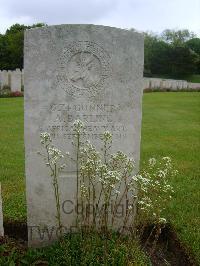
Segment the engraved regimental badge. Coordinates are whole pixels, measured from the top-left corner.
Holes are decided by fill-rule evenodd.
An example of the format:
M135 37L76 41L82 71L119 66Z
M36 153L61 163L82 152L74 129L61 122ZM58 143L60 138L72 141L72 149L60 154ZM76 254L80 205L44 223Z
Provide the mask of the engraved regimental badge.
M59 59L58 66L58 72L56 86L66 91L66 93L72 96L77 97L81 96L85 94L89 97L95 96L98 92L104 88L105 79L110 75L110 68L109 63L110 59L109 56L105 50L94 42L84 41L79 41L71 43L64 49Z

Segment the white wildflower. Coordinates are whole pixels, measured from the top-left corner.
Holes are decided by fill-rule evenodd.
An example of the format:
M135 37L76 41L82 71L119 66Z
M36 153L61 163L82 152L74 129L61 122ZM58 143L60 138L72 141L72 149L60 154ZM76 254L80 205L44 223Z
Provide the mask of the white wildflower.
M40 135L40 140L41 138L40 143L42 144L46 144L52 141L49 133L45 132L42 132Z
M138 179L137 175L134 176L133 177L132 175L131 180L136 181L138 181Z
M102 136L102 140L107 141L112 141L112 135L109 131L105 131Z
M167 157L163 157L162 159L167 162L170 163L171 162L171 158L166 156Z
M165 218L160 217L158 222L162 224L166 224L166 222L167 222Z
M158 176L161 178L165 178L166 174L165 171L161 170L158 171Z
M84 133L85 127L84 123L80 120L75 120L73 124L73 131L77 134L79 134Z
M151 167L155 166L156 163L156 159L154 158L150 158L149 161L149 166Z

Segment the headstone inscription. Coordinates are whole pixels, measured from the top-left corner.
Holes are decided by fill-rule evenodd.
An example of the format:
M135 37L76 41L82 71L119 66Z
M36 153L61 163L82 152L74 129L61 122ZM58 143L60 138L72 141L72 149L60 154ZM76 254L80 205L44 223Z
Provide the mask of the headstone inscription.
M113 134L113 151L121 150L135 159L137 168L139 164L140 148L141 108L143 85L143 37L138 33L111 27L90 25L60 25L27 30L25 33L24 64L25 108L25 138L26 172L28 218L29 238L29 246L40 246L45 245L57 238L56 232L55 203L52 191L52 183L47 169L36 152L40 149L40 132L50 132L54 142L57 147L74 155L74 149L71 143L73 136L71 129L74 120L79 119L86 123L87 137L100 151L100 135L107 130ZM60 194L62 205L61 219L64 226L68 228L74 225L75 215L74 211L76 199L76 178L74 165L69 162L66 170L60 173L59 180Z

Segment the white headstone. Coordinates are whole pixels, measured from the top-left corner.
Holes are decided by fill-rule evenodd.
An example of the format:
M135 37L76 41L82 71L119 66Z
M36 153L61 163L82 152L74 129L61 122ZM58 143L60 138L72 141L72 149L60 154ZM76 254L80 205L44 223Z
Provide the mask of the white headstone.
M150 83L150 88L155 89L159 89L161 86L161 79L157 78L151 78L149 79Z
M188 87L188 82L187 81L183 81L183 89L187 89Z
M150 79L148 78L143 78L143 89L149 89L149 85Z
M160 87L161 80L159 78L155 78L154 80L154 84L156 85L154 85L156 89L159 89Z
M152 77L150 80L150 85L153 90L155 88L154 79Z
M175 80L171 80L171 86L172 90L177 90L177 81Z
M16 70L11 72L11 91L13 92L17 91L21 91L21 73L20 69L16 69Z
M79 119L86 123L88 134L88 139L100 149L100 136L106 129L113 134L113 151L121 150L135 159L137 166L139 166L140 148L141 110L143 83L143 37L138 33L111 27L88 25L60 25L29 30L25 32L25 57L24 61L25 93L25 147L27 196L29 239L29 246L45 245L57 237L54 228L58 225L55 216L56 210L51 178L48 170L37 153L41 149L40 142L40 132L50 132L57 147L74 155L74 148L71 143L73 135L71 129L74 120ZM69 163L67 170L60 174L59 179L61 202L71 201L73 206L76 201L76 175L74 165ZM62 224L68 229L75 224L76 215L73 208L71 215L62 210L61 216ZM51 236L41 231L44 226L48 228Z
M22 69L21 76L21 83L23 87L24 85L24 69Z
M200 83L188 83L188 88L191 89L195 89L193 90L198 89L196 90L200 89Z
M2 87L7 86L9 86L9 76L8 71L4 70L1 72L1 75Z
M2 204L1 189L1 182L0 185L0 236L4 236L4 232L3 221L3 215Z
M164 81L163 79L162 87L165 89L170 89L171 87L170 80L165 79Z

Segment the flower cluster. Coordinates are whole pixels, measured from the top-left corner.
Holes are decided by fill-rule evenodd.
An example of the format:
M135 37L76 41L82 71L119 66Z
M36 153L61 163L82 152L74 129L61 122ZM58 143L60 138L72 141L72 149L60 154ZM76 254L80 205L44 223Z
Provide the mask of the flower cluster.
M150 212L150 210L153 210L153 206L152 201L150 197L144 196L146 197L144 197L140 200L138 202L139 207L140 205L140 209L146 212Z
M156 163L156 159L154 158L150 158L148 162L149 162L149 167L154 167Z
M101 165L100 156L100 155L96 150L94 146L88 141L86 141L84 146L80 147L80 172L82 176L89 176L94 179L98 170L98 166Z
M101 139L106 142L111 142L112 140L112 135L109 131L105 131L102 136Z
M39 154L43 156L45 160L47 166L51 167L56 165L61 158L64 158L64 154L63 156L62 153L59 149L55 147L51 144L52 140L49 133L45 132L42 132L40 135L40 142L44 147L46 151L47 156L39 152ZM57 169L61 169L64 168L65 165L63 164Z
M83 183L80 187L81 197L84 198L89 199L88 186L87 186Z
M82 157L86 157L92 160L98 160L100 157L100 155L92 144L88 141L86 141L83 147L80 147L80 153Z
M85 130L85 126L83 122L80 120L75 120L73 124L73 130L75 134L83 134Z
M137 185L138 191L138 206L141 211L149 215L158 222L160 221L162 213L165 208L166 204L170 201L174 192L172 187L169 183L169 177L173 176L178 173L174 168L170 157L162 157L161 160L157 160L154 158L150 158L147 163L145 168L138 174L132 177L131 181L129 185L133 186Z
M112 143L112 134L107 131L103 133L101 139L103 143L102 153L97 151L94 145L82 138L85 134L85 125L80 120L76 120L73 124L73 130L75 141L73 144L76 149L75 158L71 158L76 165L77 175L77 204L80 199L82 204L85 200L90 204L99 208L99 203L110 208L113 203L112 214L112 225L116 216L117 207L124 200L129 201L128 211L124 220L126 224L129 219L127 215L130 215L130 211L136 203L138 207L138 213L149 218L150 217L159 225L166 223L166 219L162 217L162 213L166 205L171 198L174 191L169 182L169 178L177 174L177 172L174 168L170 157L162 157L160 161L155 158L150 158L143 169L139 173L135 173L135 161L120 150L113 154L110 151ZM55 188L55 194L58 217L60 217L60 206L59 192L57 178L59 171L65 167L65 164L61 164L64 157L62 153L59 149L52 145L51 135L45 132L40 134L42 144L46 151L46 155L43 155L47 166L49 166L53 179L53 184ZM108 220L107 213L104 213L99 220L103 226L107 227ZM96 213L94 213L93 221L96 227ZM87 216L84 221L90 221Z
M40 135L40 143L44 145L49 144L51 141L52 143L52 140L49 133L45 132L42 132Z
M127 155L121 151L117 151L117 153L116 154L112 154L111 157L114 162L126 162L127 160Z
M128 159L127 155L120 151L116 151L118 152L115 154L111 154L111 157L109 162L112 166L113 169L118 169L120 172L120 169L123 170L126 163L127 163L127 159Z
M111 158L109 162L112 168L117 170L122 174L122 178L124 176L126 176L126 177L131 175L135 167L135 162L133 158L129 158L126 154L121 151L117 151L117 153L115 154L111 154Z
M99 177L99 181L106 190L114 189L116 184L120 181L121 176L119 172L117 171L108 171L104 173L100 179Z
M48 150L50 162L51 163L54 165L56 164L59 159L64 158L64 156L61 151L53 146L52 146L48 148Z

